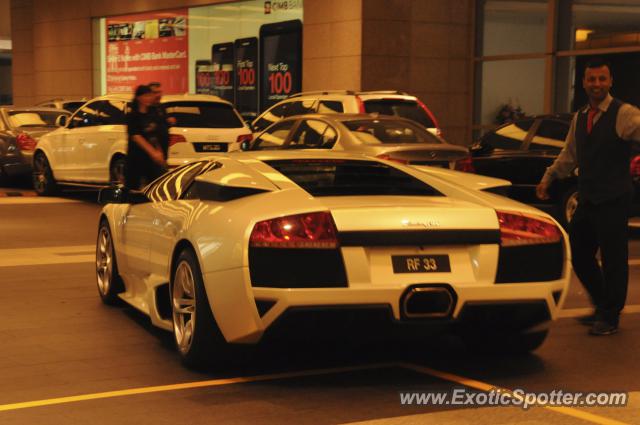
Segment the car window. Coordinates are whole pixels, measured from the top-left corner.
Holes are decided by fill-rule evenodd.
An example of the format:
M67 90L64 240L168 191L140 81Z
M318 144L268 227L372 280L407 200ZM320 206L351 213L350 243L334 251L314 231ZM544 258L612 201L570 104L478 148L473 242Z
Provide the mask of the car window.
M72 116L69 128L84 127L94 126L99 125L100 121L98 116L97 105L98 102L93 102L86 105L80 109Z
M385 115L397 116L415 121L427 128L432 128L436 127L435 123L423 108L416 101L399 99L379 99L375 100L368 100L364 102L365 112L370 113L377 113Z
M209 164L209 161L200 161L198 162L190 163L177 169L154 181L145 189L145 193L149 199L155 202L159 202L178 199L181 195L190 185L205 165Z
M412 143L420 143L441 144L441 140L429 132L417 125L405 120L386 120L371 119L365 120L344 121L343 123L361 143L370 145L383 144Z
M273 123L290 116L315 112L313 108L315 101L314 99L289 101L277 104L263 114L257 121L253 123L253 129L257 132L261 131Z
M8 112L10 125L15 128L30 127L57 127L56 122L57 118L61 115L70 115L66 112L48 111L27 111L13 110Z
M126 124L126 118L124 112L125 101L118 101L103 100L101 101L97 101L93 103L96 113L98 121L98 125L122 125Z
M330 149L335 142L336 136L336 132L328 124L318 120L310 120L302 120L295 132L292 136L291 140L287 147L294 148L302 148L306 149L313 148Z
M76 111L79 108L86 102L82 101L79 101L77 102L67 102L63 103L62 108L72 113ZM55 105L51 105L51 107L55 107Z
M558 152L564 147L564 143L569 129L569 122L549 119L544 119L541 122L533 138L529 147L530 150L541 150Z
M283 147L285 140L297 120L293 119L274 124L274 125L261 134L254 143L251 148L253 150L270 149Z
M168 117L173 117L176 121L175 127L194 128L242 128L244 124L231 105L219 102L193 101L177 101L175 102L165 102L163 106Z
M404 196L443 196L440 192L426 183L394 167L379 162L351 160L330 159L279 160L266 161L267 164L291 180L314 197L327 196L387 196L391 195Z
M521 148L534 121L533 119L529 119L519 121L503 126L484 135L481 142L483 146L492 149L517 150Z
M344 108L342 102L338 101L320 100L318 107L318 113L344 113Z

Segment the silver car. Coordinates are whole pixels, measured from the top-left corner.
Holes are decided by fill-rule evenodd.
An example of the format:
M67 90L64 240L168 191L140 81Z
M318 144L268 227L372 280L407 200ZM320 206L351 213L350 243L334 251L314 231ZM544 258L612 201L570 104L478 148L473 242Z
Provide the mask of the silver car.
M274 123L257 136L253 143L244 145L244 150L291 149L324 149L338 151L359 152L365 155L412 165L429 165L472 172L473 170L469 152L467 148L448 143L411 120L397 117L366 114L308 114L291 117Z

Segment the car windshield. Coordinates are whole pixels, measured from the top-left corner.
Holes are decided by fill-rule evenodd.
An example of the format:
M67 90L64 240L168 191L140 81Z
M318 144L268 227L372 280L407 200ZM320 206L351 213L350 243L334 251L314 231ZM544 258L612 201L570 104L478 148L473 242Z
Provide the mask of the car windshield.
M370 161L331 159L297 159L295 160L280 160L266 161L267 164L297 184L314 197L329 196L388 196L392 195L401 196L443 196L440 192L422 181L398 169L382 163Z
M194 128L242 128L244 125L242 121L238 116L231 105L225 103L204 101L178 101L162 103L168 117L173 117L176 121L175 127Z
M64 115L69 116L70 114L66 112L54 111L21 111L15 110L13 111L9 111L9 119L11 126L16 128L23 127L56 127L56 120L59 116Z
M366 120L343 121L343 123L362 143L370 145L383 144L416 143L421 143L438 144L442 143L437 137L416 125L403 120L385 120L372 119Z
M416 101L399 99L380 99L376 100L368 100L364 102L365 112L368 113L377 113L385 115L397 116L415 121L427 128L433 128L437 127L431 118L421 106Z

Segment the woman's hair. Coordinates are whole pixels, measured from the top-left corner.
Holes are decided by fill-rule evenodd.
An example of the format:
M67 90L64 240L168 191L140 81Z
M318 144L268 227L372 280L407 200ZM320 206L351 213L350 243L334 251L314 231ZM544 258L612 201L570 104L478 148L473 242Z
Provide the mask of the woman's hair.
M138 112L139 110L139 99L138 101L139 96L153 92L152 91L152 89L147 85L138 85L134 93L134 98L132 104L132 111Z

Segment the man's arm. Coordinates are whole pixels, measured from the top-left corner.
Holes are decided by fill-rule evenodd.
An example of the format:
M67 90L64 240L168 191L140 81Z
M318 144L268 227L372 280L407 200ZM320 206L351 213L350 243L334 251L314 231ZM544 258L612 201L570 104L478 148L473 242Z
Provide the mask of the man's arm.
M565 144L562 150L551 166L548 167L540 182L536 188L537 197L543 200L549 200L548 190L553 180L560 178L568 177L577 165L577 160L575 134L575 130L577 118L577 113L573 118L565 140Z
M616 131L621 139L640 143L640 109L630 104L623 104L620 108L616 122Z

